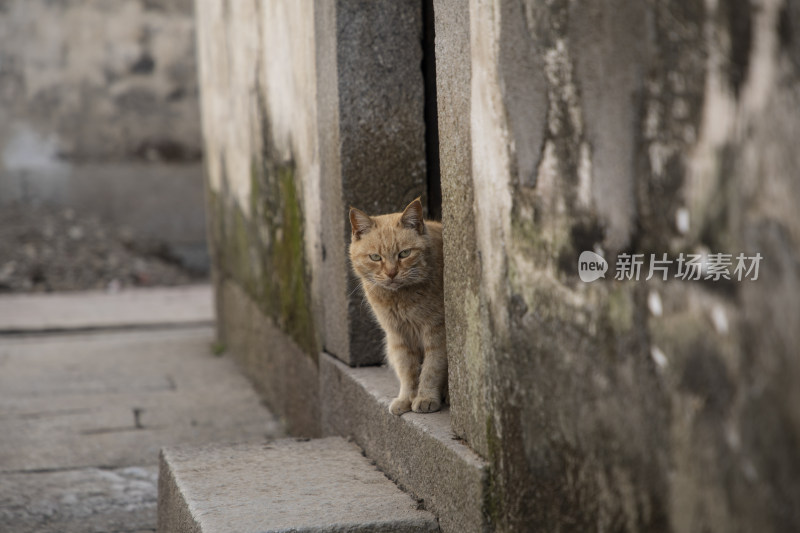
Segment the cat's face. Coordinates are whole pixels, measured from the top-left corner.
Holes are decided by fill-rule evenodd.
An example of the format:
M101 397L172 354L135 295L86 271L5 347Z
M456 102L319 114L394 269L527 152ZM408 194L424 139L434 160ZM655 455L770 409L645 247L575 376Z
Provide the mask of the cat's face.
M352 208L350 214L352 237L350 248L351 263L356 274L368 284L392 291L427 280L427 252L430 242L422 216L422 208L419 198L409 205L403 213L385 215L370 217L358 209Z

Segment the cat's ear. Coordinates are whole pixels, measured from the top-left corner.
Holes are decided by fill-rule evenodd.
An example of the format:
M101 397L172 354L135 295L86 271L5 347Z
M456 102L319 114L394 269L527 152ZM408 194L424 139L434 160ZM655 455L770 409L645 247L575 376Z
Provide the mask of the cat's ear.
M421 235L425 233L425 228L421 201L419 197L418 197L407 206L402 214L400 221L400 225L407 228L416 230Z
M351 224L352 236L355 240L360 239L363 234L368 232L374 225L374 223L368 215L358 209L351 207L350 209L349 216Z

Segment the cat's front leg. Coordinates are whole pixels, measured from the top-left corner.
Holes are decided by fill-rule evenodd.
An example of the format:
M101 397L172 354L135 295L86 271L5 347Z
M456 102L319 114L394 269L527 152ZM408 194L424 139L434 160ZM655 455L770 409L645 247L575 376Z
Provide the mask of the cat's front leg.
M387 355L390 365L394 370L400 382L400 390L397 397L392 401L389 408L391 413L398 416L412 410L412 403L416 395L420 368L420 355L411 351L399 336L392 334L387 334Z
M425 351L420 375L418 392L412 403L412 408L414 412L426 413L438 411L441 407L443 396L445 392L447 383L447 360L445 331L444 324L437 324L424 334L423 342Z

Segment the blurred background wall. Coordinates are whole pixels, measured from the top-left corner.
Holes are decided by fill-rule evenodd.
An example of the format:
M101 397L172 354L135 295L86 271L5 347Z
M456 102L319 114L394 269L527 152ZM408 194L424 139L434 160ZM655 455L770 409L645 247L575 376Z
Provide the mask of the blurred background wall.
M197 83L192 2L188 0L0 0L0 208L8 210L11 206L50 209L67 207L79 217L91 214L113 227L122 228L154 246L166 246L168 253L200 271L207 269Z

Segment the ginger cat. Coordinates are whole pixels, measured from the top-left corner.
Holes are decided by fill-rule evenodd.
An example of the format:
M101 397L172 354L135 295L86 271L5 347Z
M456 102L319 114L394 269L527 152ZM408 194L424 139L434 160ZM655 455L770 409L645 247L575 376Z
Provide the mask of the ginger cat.
M353 270L361 281L362 288L379 323L385 332L387 357L400 382L400 391L390 405L390 412L398 416L409 411L427 413L439 410L446 394L447 380L447 367L443 291L442 225L438 222L423 221L421 199L417 198L407 206L403 212L371 217L356 208L350 208L352 236L349 252Z

